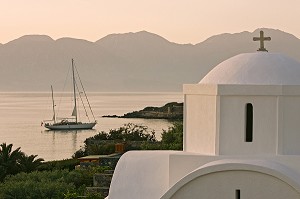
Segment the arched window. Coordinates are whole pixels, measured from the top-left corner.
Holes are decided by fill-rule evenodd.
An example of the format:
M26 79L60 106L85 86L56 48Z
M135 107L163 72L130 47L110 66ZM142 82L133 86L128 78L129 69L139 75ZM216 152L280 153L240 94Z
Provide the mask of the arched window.
M246 115L245 113L246 117L245 136L245 141L248 142L252 142L253 140L253 105L251 103L247 103L246 106Z
M240 190L236 190L236 195L235 193L236 198L235 196L236 199L240 199Z

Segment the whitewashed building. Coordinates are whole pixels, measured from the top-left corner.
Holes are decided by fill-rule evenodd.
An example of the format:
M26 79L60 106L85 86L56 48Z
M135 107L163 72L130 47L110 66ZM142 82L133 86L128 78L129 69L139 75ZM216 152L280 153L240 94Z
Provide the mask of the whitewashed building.
M117 165L110 188L109 199L220 199L300 199L300 63L288 57L278 53L259 52L240 54L221 63L205 76L198 84L184 85L183 89L185 106L184 115L184 150L180 152L172 151L135 151L124 154Z

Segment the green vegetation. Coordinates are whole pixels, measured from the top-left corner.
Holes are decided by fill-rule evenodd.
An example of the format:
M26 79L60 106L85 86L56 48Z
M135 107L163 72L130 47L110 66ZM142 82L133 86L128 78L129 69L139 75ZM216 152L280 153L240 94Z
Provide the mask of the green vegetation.
M36 171L29 173L20 173L13 176L7 177L1 185L0 183L0 198L12 198L16 199L31 198L33 199L38 198L48 199L73 198L71 197L76 198L80 195L84 195L85 190L86 186L92 186L92 180L95 173L103 172L104 168L101 170L94 168L90 168L82 170L74 170L72 171L64 170L44 171L40 172ZM94 195L96 196L92 198L102 198L102 197Z
M103 155L110 154L115 152L115 143L123 143L125 147L125 151L134 150L182 150L183 138L183 126L182 122L174 122L172 127L167 130L163 130L162 136L162 140L158 141L155 136L154 130L149 133L148 127L137 125L129 123L117 129L110 130L108 133L104 132L101 132L94 136L86 139L84 148L77 151L72 157L76 158L88 155L96 155L94 154Z
M86 186L92 186L93 182L93 177L95 173L101 173L111 168L105 167L89 167L85 169L75 170L75 165L79 164L78 159L71 159L59 161L41 162L45 160L41 158L36 159L38 155L30 155L28 156L20 150L20 147L13 150L13 145L4 143L0 145L0 198L8 199L12 198L17 199L26 198L30 199L41 198L61 199L70 198L77 198L77 196L84 195L85 193ZM87 194L85 198L93 198L100 199L104 198L97 194Z
M150 134L148 131L148 127L138 125L130 123L128 123L118 129L114 129L109 131L109 133L103 132L103 131L96 135L87 139L85 142L96 140L106 140L125 141L146 141L153 142L157 141L155 136L155 132L153 130Z
M142 148L140 147L141 143L156 143L157 141L154 130L149 133L148 127L133 124L129 123L117 129L110 130L108 133L104 132L103 131L92 137L88 138L84 141L85 145L82 149L78 150L72 157L76 158L88 155L104 155L111 154L115 152L115 143L125 143L125 151L132 150L141 150Z
M176 122L178 123L173 123L174 126L170 127L167 131L164 130L162 134L162 141L161 139L162 145L162 149L167 150L183 150L183 123L181 122Z
M162 138L161 141L157 142L154 144L148 143L144 143L141 148L143 149L141 150L183 150L183 123L181 122L174 122L172 127L168 127L170 128L167 130L163 130L163 133L161 134Z

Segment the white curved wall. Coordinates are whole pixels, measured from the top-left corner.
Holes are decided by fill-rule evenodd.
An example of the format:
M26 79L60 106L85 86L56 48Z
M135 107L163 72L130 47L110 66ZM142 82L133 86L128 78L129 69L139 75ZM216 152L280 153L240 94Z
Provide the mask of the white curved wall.
M285 199L299 199L300 197L299 193L289 185L279 179L269 175L257 172L251 171L240 171L224 171L213 173L208 174L197 178L188 183L178 190L171 198L174 199L181 199L185 198L192 199L217 199L222 198L235 199L236 190L240 190L241 199Z
M171 151L131 151L124 154L119 161L115 170L111 184L109 192L109 199L149 199L160 198L169 188L169 155L177 152Z

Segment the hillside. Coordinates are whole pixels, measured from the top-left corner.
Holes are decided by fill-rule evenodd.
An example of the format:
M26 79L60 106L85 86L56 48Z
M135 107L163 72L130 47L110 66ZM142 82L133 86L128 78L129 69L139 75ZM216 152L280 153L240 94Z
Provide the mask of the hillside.
M252 32L245 32L230 34L215 35L200 43L194 45L190 44L176 44L158 35L144 31L135 33L111 34L95 42L71 38L63 38L55 40L45 35L27 35L0 46L0 91L48 91L52 83L54 90L61 91L73 57L87 91L108 91L112 92L123 91L181 91L183 83L197 83L216 65L226 59L240 53L257 51L258 43L252 41L252 37L259 35L259 29ZM300 61L300 40L291 34L279 30L269 29L264 29L266 35L272 37L272 41L265 44L269 52L280 52L288 55Z

